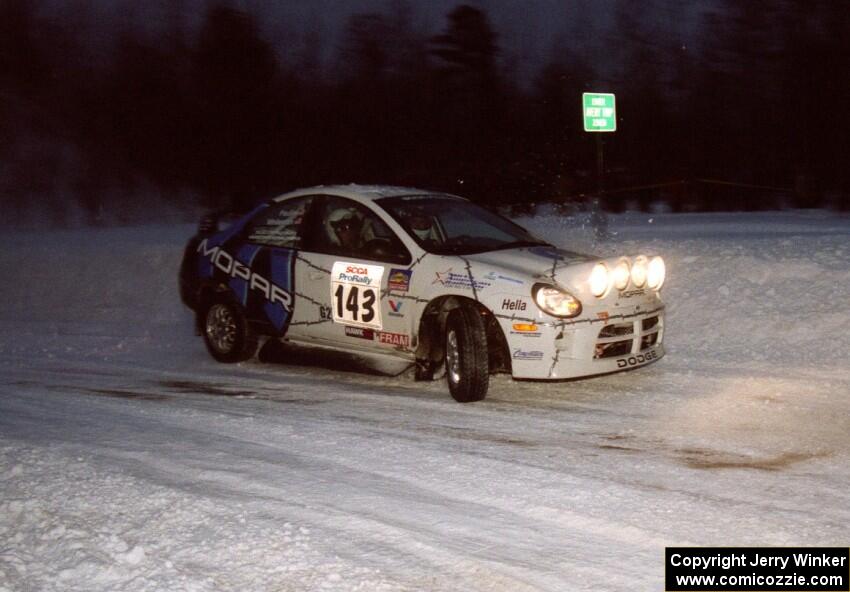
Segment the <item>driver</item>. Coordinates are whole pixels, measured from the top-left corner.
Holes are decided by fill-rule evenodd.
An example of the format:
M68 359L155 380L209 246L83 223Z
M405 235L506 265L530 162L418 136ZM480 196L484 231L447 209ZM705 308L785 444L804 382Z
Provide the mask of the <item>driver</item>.
M346 249L355 250L361 248L361 232L363 225L363 221L354 208L345 207L336 209L327 217L326 228L328 236L332 243Z
M439 236L432 222L431 217L422 210L417 208L409 212L407 218L407 222L413 234L423 243L434 242L438 242Z

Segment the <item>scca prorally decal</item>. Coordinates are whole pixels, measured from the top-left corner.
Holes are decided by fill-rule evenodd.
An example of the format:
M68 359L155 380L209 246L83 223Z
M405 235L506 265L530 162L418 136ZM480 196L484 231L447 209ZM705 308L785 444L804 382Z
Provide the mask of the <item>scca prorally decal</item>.
M366 327L378 330L382 329L380 293L384 270L384 266L341 261L336 261L332 268L330 288L330 298L332 306L332 320L336 323Z
M256 290L263 294L269 302L280 304L286 312L291 312L292 297L290 293L262 276L254 272L245 264L234 257L218 246L207 248L207 238L198 245L197 252L208 258L217 269L234 278L240 278L247 281L251 290Z
M343 270L337 270L335 265L334 271L336 275L335 281L347 283L354 283L366 285L369 285L373 282L369 275L369 266L351 265L345 265Z

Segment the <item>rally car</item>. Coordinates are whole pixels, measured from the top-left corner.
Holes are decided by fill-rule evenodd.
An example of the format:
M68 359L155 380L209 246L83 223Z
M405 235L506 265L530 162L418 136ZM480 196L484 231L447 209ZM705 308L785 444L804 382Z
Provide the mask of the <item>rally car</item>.
M565 379L609 373L645 365L663 357L664 313L660 292L666 276L663 258L642 255L601 259L556 248L507 219L455 195L396 187L347 185L302 189L269 200L221 230L214 218L205 217L186 248L180 272L181 298L195 313L197 329L211 355L220 362L239 362L256 354L259 340L268 338L347 351L390 355L416 364L416 379L446 378L451 395L460 403L484 399L492 372L506 372L519 379Z

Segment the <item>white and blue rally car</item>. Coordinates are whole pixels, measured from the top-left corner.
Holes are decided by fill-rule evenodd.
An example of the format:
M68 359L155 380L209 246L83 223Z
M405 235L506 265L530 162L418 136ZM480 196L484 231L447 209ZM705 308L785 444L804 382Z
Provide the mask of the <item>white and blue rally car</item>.
M663 357L664 306L659 295L666 276L662 257L637 256L600 259L556 248L507 219L457 196L406 188L352 185L305 188L269 200L220 231L216 220L206 217L187 246L180 272L181 298L196 314L196 325L214 359L234 363L254 356L261 337L348 351L391 356L415 363L418 380L446 376L450 393L459 402L479 401L486 396L490 373L506 372L519 379L565 379L609 373L651 363Z

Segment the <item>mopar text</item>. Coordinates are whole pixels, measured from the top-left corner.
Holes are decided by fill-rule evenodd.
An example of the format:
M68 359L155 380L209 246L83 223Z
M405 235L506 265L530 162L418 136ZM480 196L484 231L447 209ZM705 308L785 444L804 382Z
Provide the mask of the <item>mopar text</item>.
M239 261L218 246L207 248L207 238L198 245L197 252L209 258L215 267L231 277L243 279L249 283L250 289L260 291L269 302L280 304L287 312L291 312L292 297L289 293L269 280L254 272L245 264Z

